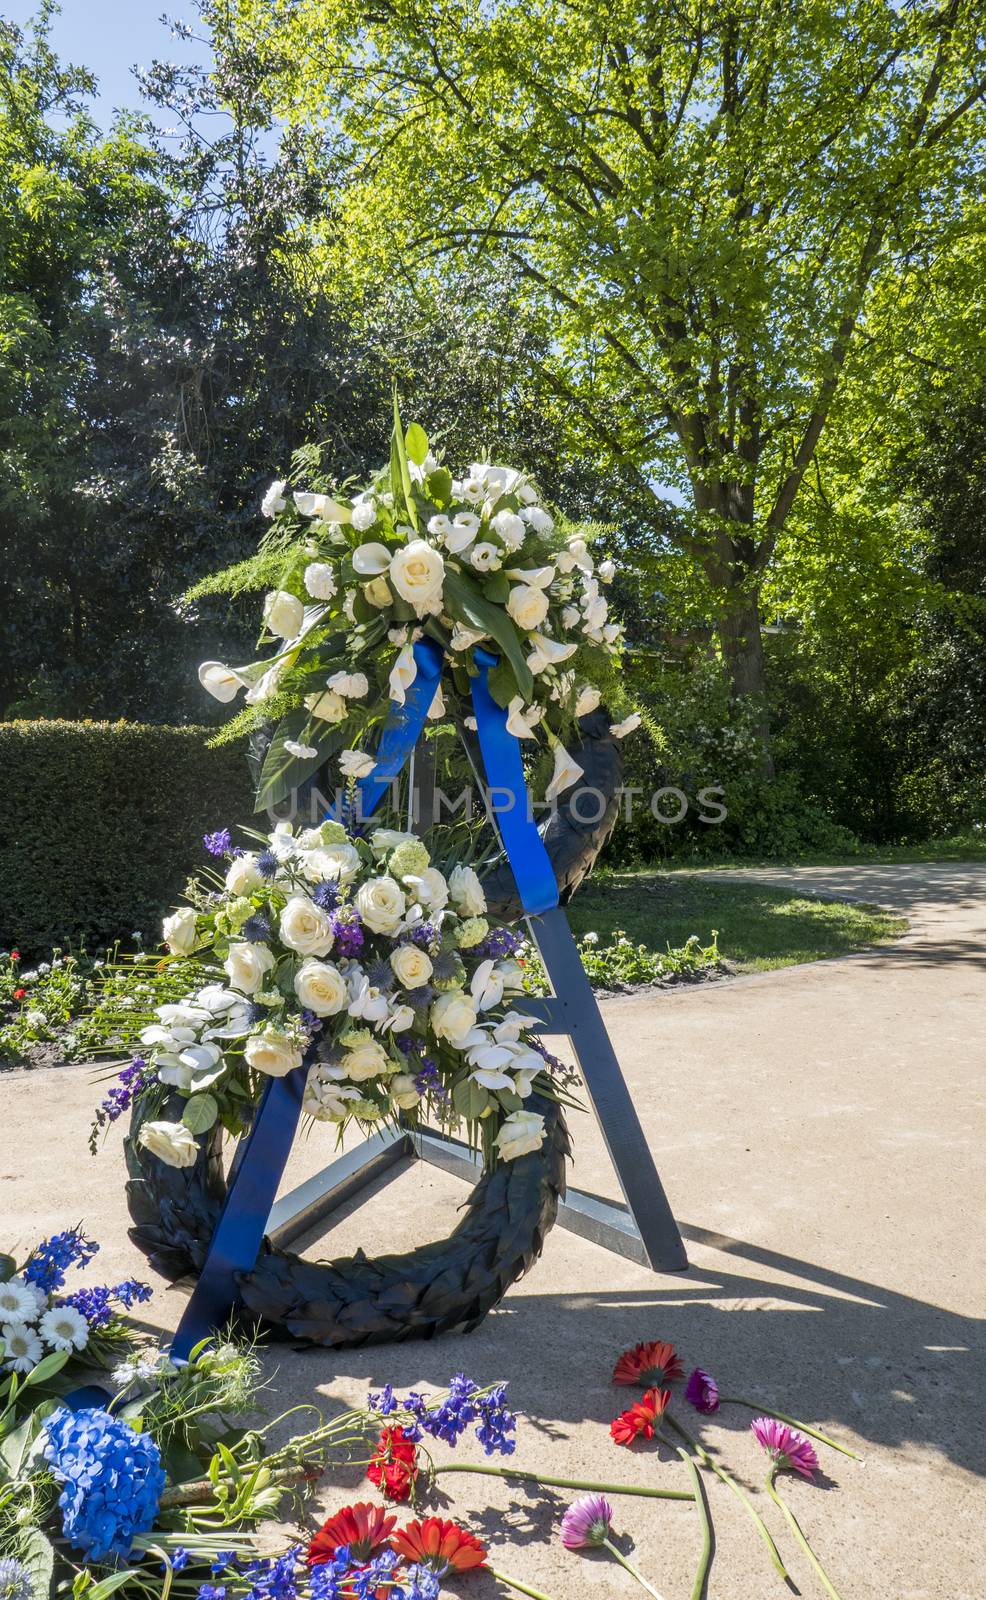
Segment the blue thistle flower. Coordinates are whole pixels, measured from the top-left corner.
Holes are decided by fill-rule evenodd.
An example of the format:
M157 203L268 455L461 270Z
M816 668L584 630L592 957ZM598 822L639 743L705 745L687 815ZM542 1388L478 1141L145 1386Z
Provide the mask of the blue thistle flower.
M331 911L339 904L340 892L338 883L333 880L324 880L315 886L312 892L312 899L319 908L326 911Z
M270 920L259 912L247 918L241 929L242 936L252 942L264 942L270 938L272 930Z
M29 1571L22 1563L11 1557L0 1558L0 1600L32 1600L32 1585Z
M276 876L280 863L277 856L270 850L265 850L259 853L257 860L257 868L263 877L272 878Z

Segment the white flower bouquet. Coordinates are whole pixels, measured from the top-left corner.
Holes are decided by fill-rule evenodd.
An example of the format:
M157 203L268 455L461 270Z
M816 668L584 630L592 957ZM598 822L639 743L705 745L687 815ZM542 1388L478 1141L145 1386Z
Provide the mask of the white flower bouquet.
M612 559L597 563L589 547L594 530L573 527L545 507L534 484L517 469L477 462L455 475L435 458L423 430L415 423L404 433L396 411L390 464L361 487L323 492L275 481L261 508L273 524L256 558L198 584L187 599L211 592L265 587L262 640L275 646L264 658L237 667L210 660L200 666L200 682L218 700L229 703L244 689L248 706L229 727L235 732L278 718L278 725L261 778L259 802L271 804L339 752L345 776L363 776L374 760L360 745L393 704L402 705L418 671L413 645L424 635L443 647L449 670L430 708L431 717L471 715L469 692L477 645L498 659L489 676L490 693L508 715L508 727L520 740L546 740L555 755L547 800L575 782L582 771L566 753L563 742L578 720L606 701L613 709L624 700L617 678L622 633L603 591L616 572ZM299 480L312 482L312 453L296 457ZM617 737L631 731L640 719L633 716L612 726Z

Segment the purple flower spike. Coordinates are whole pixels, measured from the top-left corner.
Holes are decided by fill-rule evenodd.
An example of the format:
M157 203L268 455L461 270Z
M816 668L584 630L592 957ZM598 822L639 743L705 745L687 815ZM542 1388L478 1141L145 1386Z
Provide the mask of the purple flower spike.
M719 1389L716 1380L704 1369L696 1367L689 1376L685 1391L685 1399L701 1414L712 1415L719 1409Z
M818 1460L814 1448L803 1434L776 1419L763 1416L752 1420L751 1429L757 1441L781 1470L791 1470L810 1480L818 1467Z
M602 1545L608 1538L613 1517L613 1510L609 1501L601 1494L588 1494L576 1500L563 1515L560 1532L561 1541L566 1548L573 1549Z

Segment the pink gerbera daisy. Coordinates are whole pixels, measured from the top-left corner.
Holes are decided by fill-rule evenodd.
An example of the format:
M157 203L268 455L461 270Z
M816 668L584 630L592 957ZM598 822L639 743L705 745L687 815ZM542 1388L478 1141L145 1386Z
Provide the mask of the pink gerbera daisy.
M786 1424L769 1417L762 1416L752 1419L751 1429L758 1443L772 1459L780 1470L791 1470L810 1480L818 1467L818 1458L812 1445L804 1435Z
M567 1509L562 1518L560 1534L562 1543L569 1549L576 1549L604 1544L609 1535L613 1516L612 1506L604 1496L599 1494L589 1494L578 1499Z

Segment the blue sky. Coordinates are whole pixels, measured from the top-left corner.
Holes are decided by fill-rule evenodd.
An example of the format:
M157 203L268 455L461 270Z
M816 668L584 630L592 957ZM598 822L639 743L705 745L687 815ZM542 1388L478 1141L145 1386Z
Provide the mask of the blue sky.
M115 108L141 109L140 95L130 70L136 62L146 66L154 57L185 62L208 60L208 51L202 45L171 39L170 29L159 21L163 12L194 25L196 18L190 5L187 9L179 0L81 0L62 0L62 8L52 25L52 43L61 60L90 68L100 80L100 98L92 112L102 126L108 126ZM31 20L37 9L32 0L0 0L0 15L21 25Z

